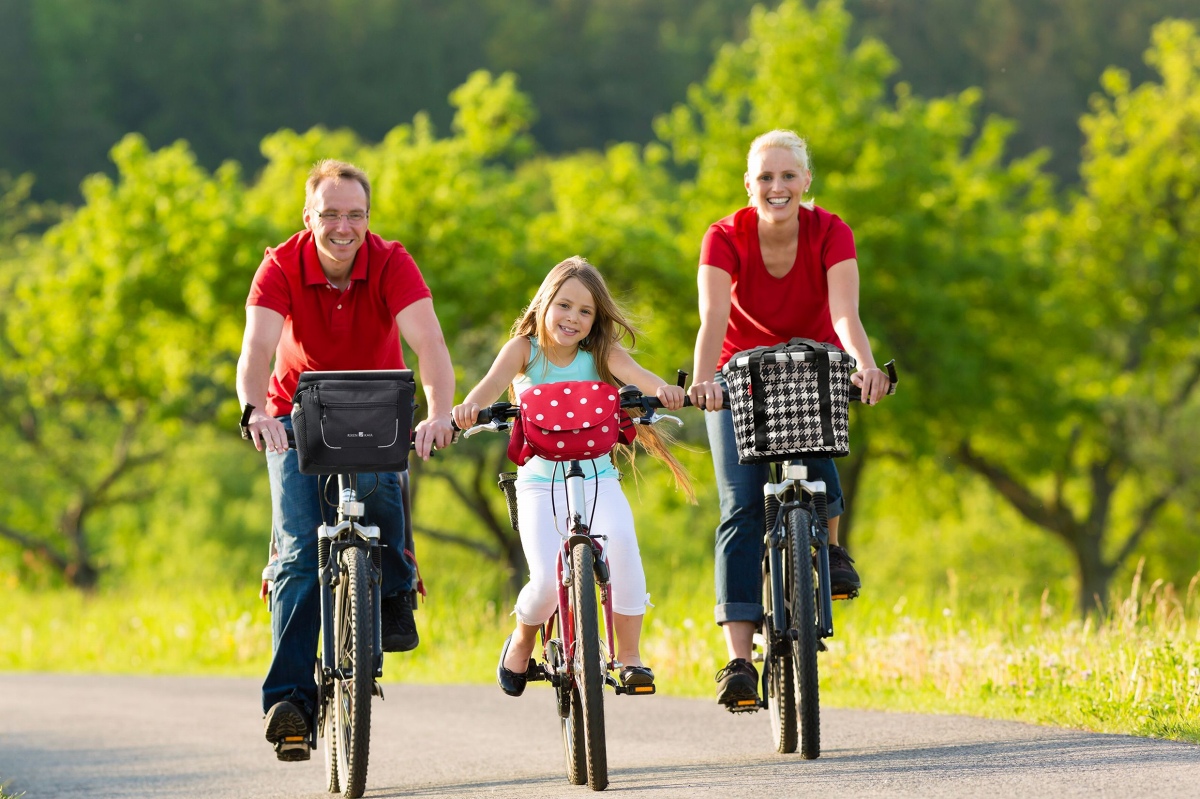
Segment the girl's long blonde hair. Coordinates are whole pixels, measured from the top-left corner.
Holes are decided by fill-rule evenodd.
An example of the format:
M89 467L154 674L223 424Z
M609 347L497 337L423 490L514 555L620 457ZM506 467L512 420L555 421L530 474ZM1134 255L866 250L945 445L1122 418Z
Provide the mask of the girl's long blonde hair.
M579 348L591 354L598 374L604 382L620 387L618 379L610 371L608 361L614 347L624 347L623 341L628 338L628 349L634 348L638 332L611 293L599 271L583 257L577 255L566 259L551 269L521 316L515 321L511 332L513 336L536 337L541 344L535 357L522 371L527 372L539 358L545 358L545 343L552 340L546 324L546 310L566 281L573 278L579 281L591 294L595 308L593 323L588 336L580 342ZM691 503L696 501L688 474L668 448L673 439L649 425L636 425L637 441L653 456L667 464L673 474L677 487L683 490ZM618 446L635 470L634 449Z

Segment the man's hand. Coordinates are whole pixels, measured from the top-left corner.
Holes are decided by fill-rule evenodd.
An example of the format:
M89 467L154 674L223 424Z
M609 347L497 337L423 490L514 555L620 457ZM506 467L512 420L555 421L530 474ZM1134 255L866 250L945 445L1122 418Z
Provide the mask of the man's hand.
M451 416L447 414L432 418L428 418L418 423L415 429L415 437L414 441L416 454L424 460L428 460L433 449L443 449L451 444L453 436L453 429L451 423Z
M287 437L287 432L284 424L257 407L251 413L246 426L250 437L257 449L261 451L265 448L267 452L282 452L288 450Z

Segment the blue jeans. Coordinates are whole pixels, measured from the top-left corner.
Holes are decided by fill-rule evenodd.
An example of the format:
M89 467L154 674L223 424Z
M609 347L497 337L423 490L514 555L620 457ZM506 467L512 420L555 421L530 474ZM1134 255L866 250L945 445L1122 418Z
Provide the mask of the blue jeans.
M721 516L716 532L714 572L716 593L715 619L718 624L734 621L760 622L763 613L761 560L763 554L764 510L763 486L769 480L769 463L739 464L731 410L726 409L704 413L717 484ZM842 492L836 466L831 458L803 459L808 468L809 480L823 480L826 484L829 518L841 515L844 509Z
M300 474L295 450L267 454L272 501L272 532L278 553L278 570L271 596L273 658L262 688L263 712L280 701L288 700L312 712L316 703L315 669L320 623L320 607L317 556L317 527L322 523L332 523L334 509L322 500L328 477ZM382 597L413 590L414 572L403 553L405 546L405 517L398 473L361 474L358 491L366 506L366 523L379 526L382 549ZM330 501L336 503L336 479L328 488ZM279 417L286 427L291 430L291 417Z

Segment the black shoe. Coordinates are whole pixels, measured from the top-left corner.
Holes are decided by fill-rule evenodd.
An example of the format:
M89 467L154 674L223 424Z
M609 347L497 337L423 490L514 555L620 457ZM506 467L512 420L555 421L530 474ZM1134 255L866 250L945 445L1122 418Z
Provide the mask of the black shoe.
M731 661L716 674L717 687L717 702L729 708L749 705L758 706L758 674L755 668L749 661L738 658Z
M265 726L265 738L274 745L278 760L287 762L306 761L310 759L308 716L304 709L288 701L281 701L272 706L266 715Z
M625 687L646 686L654 686L654 675L650 668L642 666L624 666L620 672L619 676L620 684Z
M381 607L382 647L385 652L404 652L413 650L418 646L419 637L414 618L413 597L412 592L405 592L383 599Z
M527 685L529 669L524 673L517 673L505 667L505 662L512 635L510 634L506 639L502 648L497 669L497 681L499 685L506 694L514 697L522 695ZM529 668L533 667L532 660Z
M857 594L862 585L858 574L851 564L854 562L843 547L836 545L829 545L830 581L831 591L833 595Z

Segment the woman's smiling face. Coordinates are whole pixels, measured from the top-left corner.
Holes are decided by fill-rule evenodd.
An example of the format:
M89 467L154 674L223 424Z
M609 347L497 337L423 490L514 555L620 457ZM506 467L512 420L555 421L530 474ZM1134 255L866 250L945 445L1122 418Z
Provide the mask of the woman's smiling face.
M588 336L594 323L596 310L593 296L580 280L573 277L565 280L548 305L545 314L545 327L555 345L567 348L575 348Z
M796 216L798 207L811 182L811 176L789 148L769 147L758 151L749 158L745 182L751 205L756 208L760 218L769 222L780 222Z

